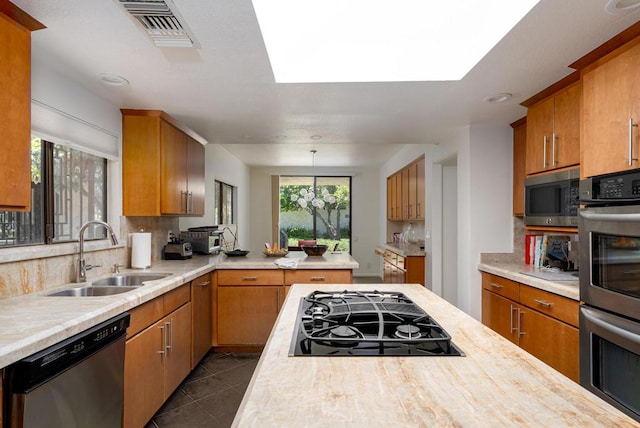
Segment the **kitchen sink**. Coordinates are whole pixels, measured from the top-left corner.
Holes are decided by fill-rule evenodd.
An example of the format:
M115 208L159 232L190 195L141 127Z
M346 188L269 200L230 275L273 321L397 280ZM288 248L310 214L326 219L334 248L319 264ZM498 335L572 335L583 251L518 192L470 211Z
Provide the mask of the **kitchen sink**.
M141 286L145 282L157 280L170 276L170 274L155 274L151 273L143 274L134 273L130 274L121 274L97 280L91 282L92 286L116 286L120 287L133 286Z
M106 296L124 293L139 288L138 286L124 286L120 287L106 286L87 286L83 287L66 289L46 294L44 295L47 296Z

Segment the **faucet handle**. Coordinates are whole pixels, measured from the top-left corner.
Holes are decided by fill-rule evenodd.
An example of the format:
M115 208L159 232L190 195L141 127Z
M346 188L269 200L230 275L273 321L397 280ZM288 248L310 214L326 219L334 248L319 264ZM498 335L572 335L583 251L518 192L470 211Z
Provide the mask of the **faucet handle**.
M102 265L85 265L85 270L88 270L86 271L93 269L93 268L102 267Z
M114 265L112 267L112 273L120 273L120 268L123 267L124 267L124 265L116 263L114 263Z

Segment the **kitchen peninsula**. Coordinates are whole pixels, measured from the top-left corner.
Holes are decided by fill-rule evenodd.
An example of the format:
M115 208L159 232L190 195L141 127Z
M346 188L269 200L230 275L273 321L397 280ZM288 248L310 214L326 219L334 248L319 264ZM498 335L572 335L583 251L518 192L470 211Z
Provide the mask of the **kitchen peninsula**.
M406 357L381 356L351 357L290 357L289 353L300 299L315 290L314 285L296 284L291 289L257 367L234 421L234 427L265 426L293 427L298 426L497 426L578 426L582 427L637 426L636 422L456 308L419 285L363 284L350 286L354 290L401 291L428 313L452 336L453 342L467 355L463 357L410 356ZM336 284L335 289L341 290L344 286Z

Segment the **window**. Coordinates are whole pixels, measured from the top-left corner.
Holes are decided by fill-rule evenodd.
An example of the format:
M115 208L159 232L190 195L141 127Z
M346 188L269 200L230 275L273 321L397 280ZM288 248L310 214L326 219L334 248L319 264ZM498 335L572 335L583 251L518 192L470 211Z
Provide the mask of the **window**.
M216 180L215 182L214 220L218 224L234 224L234 187L228 184Z
M285 246L291 249L297 249L299 240L314 240L319 244L326 244L333 249L337 243L339 251L350 251L351 223L350 219L351 193L351 177L309 176L280 176L280 213L279 217L280 239L280 246Z
M106 220L106 175L107 163L106 159L64 146L45 141L33 136L31 146L32 178L31 212L23 212L0 211L0 247L64 242L77 240L79 230L83 223L89 220ZM91 228L86 231L86 239L100 239L106 237L106 231L101 228Z

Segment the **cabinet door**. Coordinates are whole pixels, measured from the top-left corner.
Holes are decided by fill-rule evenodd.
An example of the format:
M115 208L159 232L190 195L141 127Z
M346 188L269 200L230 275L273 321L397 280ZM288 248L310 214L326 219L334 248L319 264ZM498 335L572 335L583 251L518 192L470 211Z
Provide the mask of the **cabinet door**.
M553 130L554 110L554 98L550 97L530 107L527 112L526 162L526 173L531 174L545 171L550 167L551 161L551 150Z
M283 286L218 286L217 291L217 318L216 322L217 340L217 345L265 345L276 320L281 299L280 294L284 292Z
M561 168L579 164L580 162L580 102L582 90L582 86L578 83L561 91L554 96L554 133L552 138L550 168Z
M416 194L417 192L416 201L416 218L420 220L425 220L425 160L421 158L416 164L416 171L417 175L416 180Z
M135 428L144 427L164 401L163 353L164 321L160 320L126 342L124 384L123 423L124 428Z
M31 101L30 86L31 78L30 31L4 17L0 18L0 53L0 87L2 91L0 98L0 110L3 116L3 124L0 128L0 187L0 210L7 209L17 211L29 211L31 194L30 121L30 105Z
M393 176L387 178L387 197L386 201L387 207L387 219L390 220L393 218L393 212L395 197L394 193L395 191L395 183L393 183Z
M517 126L513 128L513 216L524 216L524 187L525 173L526 151L526 123Z
M400 175L401 179L401 210L400 219L409 219L409 170L410 169L406 168L401 171Z
M408 200L407 207L407 217L410 219L417 219L417 162L407 168L407 196Z
M313 270L302 269L298 270L285 270L285 285L291 285L295 283L306 283L329 284L350 284L352 281L352 271L349 269L336 269L330 270L326 269L318 270Z
M187 157L188 161L187 168L187 183L189 195L187 210L189 215L204 215L205 185L204 179L205 175L205 150L204 146L192 138L187 136Z
M579 383L579 333L577 328L568 325L547 316L525 307L521 307L520 318L520 346L525 350L573 380Z
M191 303L187 303L163 319L166 331L167 339L167 352L165 353L164 380L164 399L166 400L186 377L191 372L191 353L192 345L191 336L192 330L191 315Z
M514 302L501 296L495 294L483 289L482 292L482 323L498 333L512 342L518 345L517 319L518 309L518 305Z
M192 295L192 311L193 345L192 343L193 350L192 354L193 356L192 367L194 368L198 363L207 353L211 349L212 343L212 309L213 305L212 294L212 288L210 274L206 274L192 281L191 289Z
M638 142L640 136L639 127L629 128L629 119L636 125L640 120L640 111L636 109L638 89L640 91L640 45L636 45L617 56L587 72L582 76L583 88L583 102L581 156L581 176L586 177L638 168L639 164L637 160L629 159L629 142L631 133L633 158L638 158L640 148Z
M187 196L187 164L186 135L172 125L162 120L160 133L161 139L161 181L162 185L161 190L161 212L164 214L182 214L186 213Z
M403 195L402 174L399 172L395 174L396 192L395 207L395 211L394 220L401 220L403 217Z

